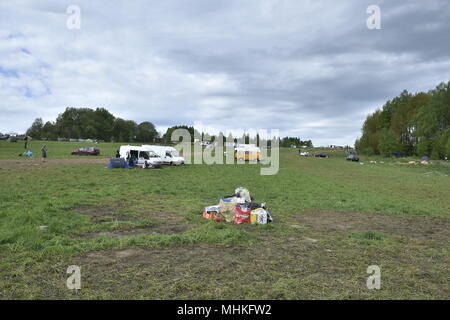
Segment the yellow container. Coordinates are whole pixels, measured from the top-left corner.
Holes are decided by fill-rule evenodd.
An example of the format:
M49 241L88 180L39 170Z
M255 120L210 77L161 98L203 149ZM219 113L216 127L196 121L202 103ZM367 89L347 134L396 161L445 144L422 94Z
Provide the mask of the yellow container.
M257 212L251 212L250 215L250 223L252 224L256 224L257 222Z
M261 208L257 208L257 209L252 210L250 216L250 220L252 224L267 224L267 212L265 209Z

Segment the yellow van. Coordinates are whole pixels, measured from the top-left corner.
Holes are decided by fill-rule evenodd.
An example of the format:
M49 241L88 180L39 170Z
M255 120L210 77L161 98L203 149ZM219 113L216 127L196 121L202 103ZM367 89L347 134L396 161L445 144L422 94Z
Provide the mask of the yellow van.
M260 151L259 148L255 148L253 149L236 149L235 154L235 159L237 159L241 161L260 161L262 160L262 156Z

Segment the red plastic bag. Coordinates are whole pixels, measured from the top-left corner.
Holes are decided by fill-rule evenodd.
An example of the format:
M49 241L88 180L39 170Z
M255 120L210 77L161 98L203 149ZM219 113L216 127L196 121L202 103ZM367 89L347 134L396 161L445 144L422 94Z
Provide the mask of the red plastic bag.
M250 215L251 211L250 207L248 207L245 205L239 204L235 206L235 211L234 209L235 214L234 223L237 224L250 223Z

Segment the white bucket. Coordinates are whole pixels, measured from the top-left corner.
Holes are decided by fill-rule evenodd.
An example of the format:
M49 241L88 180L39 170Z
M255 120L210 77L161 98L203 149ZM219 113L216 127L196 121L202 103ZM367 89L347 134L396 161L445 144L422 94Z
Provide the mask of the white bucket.
M256 223L259 224L267 224L267 212L264 210L258 210L256 219Z

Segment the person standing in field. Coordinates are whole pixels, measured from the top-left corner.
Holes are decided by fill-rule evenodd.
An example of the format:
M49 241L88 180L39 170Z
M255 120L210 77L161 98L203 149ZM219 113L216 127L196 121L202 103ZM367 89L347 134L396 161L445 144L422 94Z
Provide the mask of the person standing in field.
M126 160L131 168L132 166L133 168L134 164L133 157L131 155L129 151L127 151Z
M28 137L27 135L24 139L25 143L24 144L24 149L26 150L27 149L28 141Z
M46 146L44 143L41 148L42 158L42 162L45 162L46 161L47 153Z

